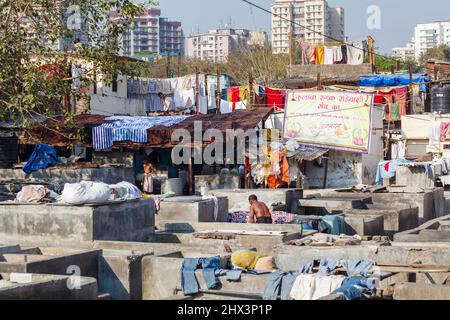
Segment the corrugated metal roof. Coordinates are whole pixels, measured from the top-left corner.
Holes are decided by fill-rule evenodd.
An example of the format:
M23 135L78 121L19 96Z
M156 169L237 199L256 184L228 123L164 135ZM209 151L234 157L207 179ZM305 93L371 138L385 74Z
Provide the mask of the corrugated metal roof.
M115 143L114 146L119 147L139 148L143 146L160 147L169 147L173 146L171 141L172 133L178 129L186 129L193 137L194 131L194 124L197 120L202 122L202 128L203 132L209 129L217 129L225 133L227 129L240 129L245 131L256 128L260 123L268 118L272 112L272 109L257 108L249 110L237 110L228 114L217 114L195 115L172 127L157 126L148 130L148 142L146 145L129 142L119 143ZM78 115L73 118L73 125L66 123L62 117L33 126L29 129L24 137L21 137L21 143L26 144L33 144L42 143L54 146L66 146L72 144L80 144L90 146L92 143L92 128L101 124L111 122L105 120L107 116L91 115ZM81 141L77 137L77 133L82 135Z
M329 151L329 149L325 149L306 146L301 146L299 149L294 152L286 154L289 159L293 159L298 162L303 161L311 161L315 160L324 155Z

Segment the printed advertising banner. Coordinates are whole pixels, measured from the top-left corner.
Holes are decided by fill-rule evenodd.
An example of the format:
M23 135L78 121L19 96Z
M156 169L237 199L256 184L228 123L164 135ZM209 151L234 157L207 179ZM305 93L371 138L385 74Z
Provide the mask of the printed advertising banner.
M297 90L289 92L286 104L284 128L284 138L288 139L292 138L303 144L361 153L370 153L370 148L373 101L373 95L362 93L355 93L335 91L306 91Z

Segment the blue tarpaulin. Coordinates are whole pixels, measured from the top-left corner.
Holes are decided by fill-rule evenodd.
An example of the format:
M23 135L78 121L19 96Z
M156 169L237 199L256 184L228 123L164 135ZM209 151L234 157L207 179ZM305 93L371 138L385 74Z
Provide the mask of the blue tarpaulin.
M365 75L361 76L360 81L360 87L385 87L404 86L410 84L410 77L408 73L403 74L381 75L376 74L372 75ZM413 74L413 80L412 78L413 83L419 84L423 84L429 82L430 82L430 77L426 74Z
M54 148L50 146L42 144L38 144L40 145L36 145L34 152L33 152L23 170L26 174L30 174L32 172L45 169L49 167L57 165L58 159L57 154Z

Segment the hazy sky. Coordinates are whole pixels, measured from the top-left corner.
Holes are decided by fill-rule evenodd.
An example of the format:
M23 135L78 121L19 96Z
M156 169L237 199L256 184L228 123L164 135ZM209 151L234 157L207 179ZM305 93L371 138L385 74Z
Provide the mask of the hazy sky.
M450 20L449 0L327 0L331 6L341 6L345 8L346 33L350 40L364 40L369 34L374 37L382 53L390 53L391 47L403 46L413 37L414 27L417 23L445 20ZM239 0L159 0L163 16L182 21L186 35L199 30L203 32L216 28L222 23L227 23L231 17L233 27L243 27L253 29L262 29L270 34L271 20L271 15L263 12L256 8L250 9L249 5ZM371 5L378 5L381 9L381 30L368 30L366 22L368 18L367 9ZM261 6L269 9L273 0L251 0Z

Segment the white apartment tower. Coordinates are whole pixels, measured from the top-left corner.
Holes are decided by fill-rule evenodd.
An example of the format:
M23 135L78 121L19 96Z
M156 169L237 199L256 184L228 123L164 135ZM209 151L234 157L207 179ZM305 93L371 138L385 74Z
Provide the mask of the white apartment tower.
M329 6L326 0L275 0L272 6L272 23L272 47L274 53L289 53L290 39L301 39L308 43L314 44L321 43L325 43L329 40L327 36L340 40L344 40L345 36L345 16L344 9L339 7L334 8Z
M187 56L194 59L207 60L214 62L225 62L230 54L246 48L250 48L257 45L263 46L267 40L267 33L260 31L252 31L245 29L222 28L222 29L211 30L207 33L190 35L187 39Z
M450 45L450 21L443 21L441 22L437 22L422 24L418 24L415 28L415 55L416 59L419 59L421 55L427 51L428 49L436 47L440 45Z
M392 57L405 61L408 60L414 60L415 58L415 39L413 38L410 43L407 43L405 47L397 47L392 49Z

